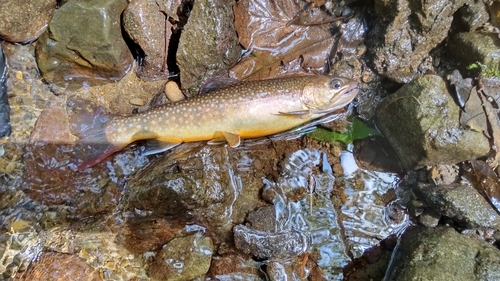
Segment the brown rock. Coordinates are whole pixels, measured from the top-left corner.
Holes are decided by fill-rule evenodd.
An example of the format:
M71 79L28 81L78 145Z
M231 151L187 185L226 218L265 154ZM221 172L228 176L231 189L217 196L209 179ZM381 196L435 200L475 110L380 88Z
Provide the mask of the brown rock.
M38 37L45 29L55 11L56 5L56 1L50 0L43 0L25 1L21 2L14 0L6 0L1 3L0 32L0 36L7 41L18 43L26 43L36 40Z
M136 0L130 2L123 14L123 21L124 29L133 41L139 45L144 52L145 57L138 70L139 77L146 79L155 79L168 77L167 60L167 49L170 38L172 25L161 11L156 3L148 0Z
M82 259L77 256L53 252L49 252L41 255L41 257L29 268L27 272L18 273L14 279L19 281L40 280L63 281L69 280L76 281L95 281L102 280L96 270L91 267Z

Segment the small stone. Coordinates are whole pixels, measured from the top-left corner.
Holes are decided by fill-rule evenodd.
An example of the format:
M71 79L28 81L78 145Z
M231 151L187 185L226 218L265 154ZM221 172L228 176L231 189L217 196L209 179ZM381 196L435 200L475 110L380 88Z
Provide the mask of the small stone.
M180 89L177 83L173 81L168 81L165 86L165 93L169 101L170 100L172 102L176 102L184 99L185 98Z
M16 79L23 80L23 75L22 71L17 71L15 77L16 75Z
M134 98L130 100L129 103L133 105L140 106L146 105L145 104L144 100L140 99L142 98Z

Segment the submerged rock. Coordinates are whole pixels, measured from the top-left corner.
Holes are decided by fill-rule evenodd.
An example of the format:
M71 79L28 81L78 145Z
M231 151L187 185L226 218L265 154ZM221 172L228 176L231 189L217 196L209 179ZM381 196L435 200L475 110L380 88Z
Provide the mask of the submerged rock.
M369 56L376 71L394 81L402 83L407 83L414 79L419 73L424 73L429 66L422 65L428 57L428 53L446 38L452 22L455 11L465 4L467 0L455 0L451 1L435 0L430 1L418 0L375 0L375 13L379 16L366 41Z
M408 229L402 236L393 254L391 263L386 272L384 280L390 281L395 280L399 281L420 280L454 280L458 281L467 280L499 280L500 276L500 252L493 246L475 237L462 235L458 233L452 228L422 228L418 229Z
M213 244L211 238L195 234L190 236L176 238L167 243L157 255L154 262L151 267L151 277L156 280L187 281L202 275L206 273L210 266L213 249Z
M36 52L38 66L44 79L48 82L63 88L70 86L70 89L80 88L84 85L97 85L116 81L121 79L131 67L133 58L123 38L120 23L120 15L127 5L126 0L88 1L70 0L61 7L55 14L47 29L40 38L37 45Z
M500 217L485 199L471 186L461 184L441 185L437 186L431 185L420 184L412 190L418 197L426 202L428 206L442 215L450 218L459 225L468 228L476 228L480 227L500 229Z
M181 35L177 55L177 63L180 69L181 77L181 86L185 93L189 95L197 94L203 81L210 77L227 75L227 70L237 62L240 56L241 48L234 27L234 17L232 7L234 1L222 0L200 0L195 2L189 18Z
M45 29L56 9L56 1L50 0L44 0L24 1L21 3L15 0L2 1L1 10L2 15L0 18L0 36L7 41L15 43L27 43L36 40L38 37Z
M396 92L388 97L378 106L375 120L378 127L394 148L398 155L404 167L409 170L427 165L452 164L486 155L490 149L489 141L483 134L483 130L487 132L487 128L476 128L468 130L460 124L460 109L455 103L448 91L446 83L441 77L434 75L426 75L402 87Z
M104 280L99 276L99 272L87 264L84 259L81 258L76 255L72 255L54 252L48 252L42 254L30 267L26 272L18 273L15 278L15 280L23 281L24 280L63 280L86 281L95 281Z
M264 258L281 257L285 258L299 255L305 253L308 249L310 242L308 237L301 231L290 230L274 233L266 232L249 228L243 225L238 225L233 228L236 248L246 253L258 258Z

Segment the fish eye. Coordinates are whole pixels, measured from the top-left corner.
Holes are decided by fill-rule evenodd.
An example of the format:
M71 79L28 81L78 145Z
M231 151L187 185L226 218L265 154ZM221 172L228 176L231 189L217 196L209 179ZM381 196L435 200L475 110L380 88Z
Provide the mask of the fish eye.
M343 85L343 82L339 79L332 79L329 84L330 88L336 89L340 89Z

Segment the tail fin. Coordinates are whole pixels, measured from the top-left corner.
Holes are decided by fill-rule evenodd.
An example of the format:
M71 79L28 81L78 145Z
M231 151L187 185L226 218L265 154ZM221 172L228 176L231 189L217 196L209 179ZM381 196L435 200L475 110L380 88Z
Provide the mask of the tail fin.
M107 124L114 116L105 113L104 109L95 105L88 101L84 100L68 99L67 106L71 133L79 138L75 146L75 159L78 170L83 170L92 166L102 161L113 153L122 149L127 144L118 146L111 143L106 139L105 129Z

